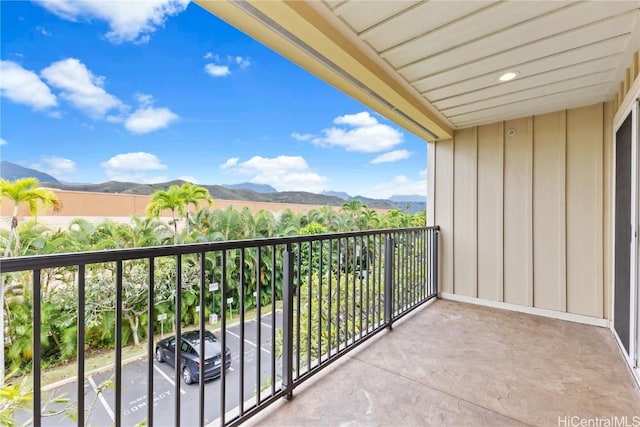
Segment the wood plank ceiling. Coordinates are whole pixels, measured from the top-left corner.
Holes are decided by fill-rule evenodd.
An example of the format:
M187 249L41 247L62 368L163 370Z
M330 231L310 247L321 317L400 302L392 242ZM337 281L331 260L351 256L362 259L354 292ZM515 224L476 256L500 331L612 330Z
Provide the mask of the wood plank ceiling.
M336 28L357 44L366 54L389 70L398 79L436 109L455 129L491 122L591 104L613 99L634 52L640 48L640 0L614 1L505 1L323 0L309 3ZM499 76L508 71L516 72L518 77L508 82L499 82Z

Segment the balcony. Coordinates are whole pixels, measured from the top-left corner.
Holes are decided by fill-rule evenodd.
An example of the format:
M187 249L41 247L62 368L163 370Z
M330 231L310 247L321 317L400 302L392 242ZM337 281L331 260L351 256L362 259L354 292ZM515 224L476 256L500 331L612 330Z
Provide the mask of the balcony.
M204 7L428 142L428 220L439 228L316 236L0 260L2 275L32 292L33 336L40 337L47 321L45 287L56 271L74 280L78 326L85 325L87 288L104 267L111 273L100 277L113 308L116 342L110 371L85 372L85 327L77 328L77 373L71 382L48 391L68 393L79 416L73 424L112 425L236 425L247 422L262 425L336 424L547 425L638 425L640 398L631 371L640 379L638 244L638 156L640 71L639 2L532 2L524 9L516 2L452 2L380 2L332 1L318 2L198 1ZM181 371L154 362L155 339L148 340L147 352L137 363L125 364L121 342L126 326L123 289L132 265L145 268L147 337L182 315L184 296L197 294L198 301L184 306L203 334L210 304L218 315L230 312L236 317L212 327L234 356L231 368L218 379L188 387L182 385ZM46 416L42 390L42 340L33 341L33 411L19 416L34 417L35 426L59 422ZM607 327L600 327L443 300L435 296L474 300ZM165 320L158 320L154 292L167 291L174 301ZM509 68L520 72L519 78L503 85L497 78ZM112 378L115 386L102 390L95 385ZM188 325L176 322L175 334Z
M632 424L640 414L640 395L611 333L604 328L446 300L437 300L438 227L346 233L3 259L0 263L6 282L24 281L32 290L33 336L44 336L33 342L33 410L16 414L18 422L33 417L35 425L136 425L239 425L247 422L257 425L399 425L571 425L572 420L618 418ZM155 360L159 330L172 328L158 315L157 297L167 283L174 288L170 317L184 319L174 326L177 337L187 326L201 332L212 329L233 355L233 364L216 379L193 385L184 384L182 370ZM69 278L77 293L77 337L76 376L61 384L43 387L43 347L48 340L45 280ZM97 277L106 299L112 298L116 344L112 351L114 363L99 371L85 370L88 341L88 308L96 304L93 285ZM145 289L144 310L153 321L144 325L148 334L147 353L132 361L123 360L123 334L127 327L127 295L133 283L132 268L138 264L148 273L138 285ZM65 405L49 401L49 396L67 395L77 422L63 415L49 416ZM236 312L229 321L224 315L215 328L207 326L207 306L215 301L214 313ZM183 320L195 311L195 326ZM198 358L201 378L205 364L202 355ZM184 302L194 291L197 297L190 305ZM175 355L173 366L181 363Z

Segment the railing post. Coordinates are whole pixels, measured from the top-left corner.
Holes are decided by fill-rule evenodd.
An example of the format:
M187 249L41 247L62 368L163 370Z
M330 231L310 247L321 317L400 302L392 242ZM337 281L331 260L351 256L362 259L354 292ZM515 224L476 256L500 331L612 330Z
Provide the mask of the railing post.
M384 266L385 270L384 283L384 305L385 323L388 329L392 330L393 312L393 270L394 264L393 260L394 256L394 241L392 235L388 234L386 238L385 245L385 255Z
M432 254L433 258L432 270L434 273L434 295L438 298L438 272L439 268L438 261L439 263L438 254L439 233L439 229L435 229L433 233L433 250Z
M293 294L294 263L293 256L293 252L291 244L287 244L286 249L283 254L284 259L283 266L283 387L285 391L285 399L290 401L293 397L293 305L294 301Z

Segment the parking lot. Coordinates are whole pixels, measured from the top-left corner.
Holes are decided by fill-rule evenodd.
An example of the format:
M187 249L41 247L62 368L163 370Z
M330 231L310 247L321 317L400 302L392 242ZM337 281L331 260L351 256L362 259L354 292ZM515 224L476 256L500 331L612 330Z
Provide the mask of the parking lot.
M263 316L259 323L257 319L245 321L244 342L244 380L242 386L244 393L244 401L252 399L260 388L260 384L270 384L272 378L281 379L281 361L276 359L275 372L272 372L271 360L274 353L272 339L273 317L275 317L276 337L278 328L281 328L281 314ZM147 395L147 375L148 361L145 357L122 367L122 425L132 426L146 419L148 402ZM104 387L102 393L97 393L104 381L114 380L113 369L86 376L84 386L85 392L86 424L94 426L108 426L113 424L115 416L115 392L113 387ZM154 383L153 403L154 407L154 424L160 426L174 425L175 394L175 372L169 364L153 361ZM232 351L232 365L226 372L226 410L231 411L239 405L241 381L240 374L240 325L236 324L226 328L226 346ZM199 414L199 384L187 385L180 381L181 409L181 424L187 426L197 425ZM221 380L219 378L205 382L205 422L211 422L217 419L220 413ZM76 383L72 382L48 391L56 395L64 394L75 402L76 392ZM42 424L47 426L76 425L72 420L60 415L44 418ZM257 351L261 351L260 372L260 383L257 384ZM258 328L260 328L261 340L257 340ZM218 335L220 331L212 331Z

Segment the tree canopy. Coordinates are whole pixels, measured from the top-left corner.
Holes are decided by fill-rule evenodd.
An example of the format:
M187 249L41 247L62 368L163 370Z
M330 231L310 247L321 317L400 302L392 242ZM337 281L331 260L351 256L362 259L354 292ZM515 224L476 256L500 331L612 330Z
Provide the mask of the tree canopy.
M172 217L172 224L174 228L174 244L178 244L178 230L177 223L178 217L185 217L187 231L190 227L189 220L189 206L193 205L197 213L199 209L200 201L206 201L211 206L213 201L207 189L203 187L194 185L190 183L184 183L182 186L172 185L166 190L159 190L152 194L151 200L146 209L147 216L151 218L159 216L163 210L170 210Z

